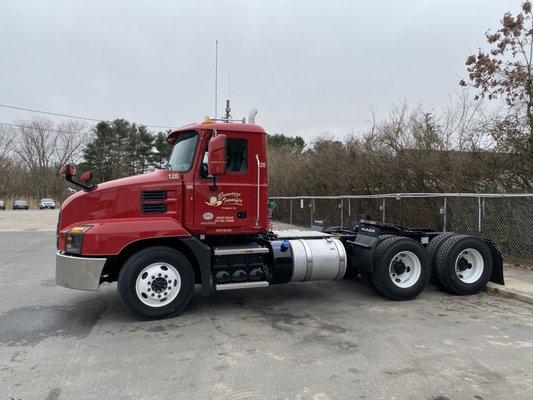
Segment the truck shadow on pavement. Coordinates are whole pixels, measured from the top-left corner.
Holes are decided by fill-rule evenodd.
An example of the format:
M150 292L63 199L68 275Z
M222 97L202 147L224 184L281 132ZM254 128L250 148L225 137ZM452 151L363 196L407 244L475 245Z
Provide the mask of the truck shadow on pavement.
M107 301L101 298L97 297L90 300L83 300L77 303L66 305L36 306L30 306L12 309L0 315L0 325L2 329L2 335L0 335L0 343L9 346L18 346L35 345L48 337L76 337L81 338L90 334L93 328L107 308Z

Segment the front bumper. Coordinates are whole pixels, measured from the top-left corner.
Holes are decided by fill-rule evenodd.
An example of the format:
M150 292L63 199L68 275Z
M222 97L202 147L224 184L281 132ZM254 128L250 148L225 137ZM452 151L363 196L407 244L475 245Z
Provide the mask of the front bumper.
M57 252L56 255L56 281L57 285L69 288L83 290L91 290L95 291L99 289L101 274L107 258L97 258L79 257L67 255Z

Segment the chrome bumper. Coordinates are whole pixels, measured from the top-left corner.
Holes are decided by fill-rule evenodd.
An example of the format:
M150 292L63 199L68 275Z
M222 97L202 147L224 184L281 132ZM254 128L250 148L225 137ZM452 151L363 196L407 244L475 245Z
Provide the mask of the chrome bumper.
M107 258L99 258L77 257L63 254L56 252L56 281L57 285L69 288L83 290L98 290L99 288L101 274Z

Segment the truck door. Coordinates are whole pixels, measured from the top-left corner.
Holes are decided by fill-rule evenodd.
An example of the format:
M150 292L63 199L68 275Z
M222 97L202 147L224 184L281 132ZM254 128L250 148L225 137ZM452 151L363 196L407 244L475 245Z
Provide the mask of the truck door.
M204 230L209 233L218 234L229 234L244 231L251 227L253 220L253 190L254 186L253 177L254 164L251 156L252 152L249 134L224 132L227 136L227 174L217 177L216 184L216 189L213 189L213 178L207 176L207 140L202 144L204 153L203 160L195 176L194 223L196 230Z

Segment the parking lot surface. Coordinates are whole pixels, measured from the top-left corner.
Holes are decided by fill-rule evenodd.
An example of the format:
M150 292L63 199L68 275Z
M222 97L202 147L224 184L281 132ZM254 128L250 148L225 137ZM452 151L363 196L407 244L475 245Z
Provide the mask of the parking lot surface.
M359 281L317 282L219 293L205 298L197 291L185 312L179 317L157 321L139 321L125 312L118 299L115 285L106 285L98 292L83 292L57 287L54 280L54 223L42 231L0 231L0 399L262 399L533 399L533 306L519 301L482 294L469 297L450 296L429 287L419 299L407 302L393 302L382 298ZM10 226L27 226L12 221Z

